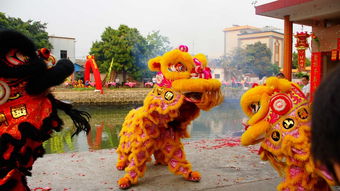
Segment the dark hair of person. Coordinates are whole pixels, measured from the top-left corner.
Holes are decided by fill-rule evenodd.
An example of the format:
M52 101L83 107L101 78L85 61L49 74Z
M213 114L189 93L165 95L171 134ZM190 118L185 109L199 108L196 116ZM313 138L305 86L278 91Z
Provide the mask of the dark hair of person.
M303 75L302 78L306 78L309 82L309 76L307 75Z
M279 73L275 75L277 76L276 77L286 78L284 77L286 76L282 73Z
M315 160L320 162L323 164L335 175L333 167L333 163L337 163L340 164L340 68L339 66L326 76L318 88L315 94L314 99L312 106L312 148L312 154Z

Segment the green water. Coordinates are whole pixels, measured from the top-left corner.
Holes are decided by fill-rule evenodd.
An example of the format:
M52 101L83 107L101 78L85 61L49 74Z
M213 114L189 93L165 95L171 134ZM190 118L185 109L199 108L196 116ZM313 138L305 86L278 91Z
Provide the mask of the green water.
M87 137L83 132L77 136L71 137L74 128L71 119L60 111L60 114L65 123L64 128L61 132L57 132L53 134L52 138L43 143L46 153L56 153L73 152L95 150L101 149L116 148L119 140L118 136L120 129L125 117L130 110L139 106L136 105L122 106L112 106L108 105L104 106L94 106L91 105L87 106L76 106L77 109L86 111L90 113L92 117L90 122L92 129ZM187 141L202 139L218 138L234 136L239 136L243 127L241 126L241 122L244 115L241 110L239 104L239 100L227 100L219 106L214 108L208 112L202 111L199 117L188 126L188 132L192 135Z

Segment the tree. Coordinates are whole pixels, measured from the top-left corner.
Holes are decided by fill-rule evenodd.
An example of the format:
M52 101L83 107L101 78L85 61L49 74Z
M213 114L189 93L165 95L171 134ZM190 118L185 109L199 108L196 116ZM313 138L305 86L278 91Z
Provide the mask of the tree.
M19 31L28 37L34 42L38 49L44 47L50 49L52 48L52 46L48 40L48 34L46 31L46 23L42 23L38 21L35 21L29 20L25 22L23 21L19 18L10 17L6 17L5 13L0 12L0 30L7 29Z
M146 40L148 43L148 59L158 56L162 55L166 52L170 51L172 49L170 46L169 38L161 35L159 31L153 31L153 32L147 35Z
M230 58L230 66L234 67L238 70L240 70L244 73L253 73L257 75L261 78L265 76L270 76L274 75L279 72L279 68L278 66L271 63L271 52L269 48L264 44L260 42L258 42L254 44L247 45L245 49L239 48L235 49L232 54Z
M146 55L147 59L148 60L155 57L163 55L164 53L170 51L172 48L170 46L169 38L161 35L159 31L153 31L153 32L147 35L146 40L148 45L147 46L147 51ZM148 78L150 78L155 75L155 72L150 71L147 67L145 68L143 68L142 73L143 77Z
M122 72L123 76L123 81L126 81L126 75L128 74L135 79L139 80L143 77L148 77L149 78L155 74L148 69L147 64L148 59L161 55L169 50L170 50L168 38L160 35L159 31L153 32L145 38L142 36L136 28L130 28L125 25L120 25L118 29L114 29L110 27L107 27L101 36L101 40L93 43L90 53L95 55L98 66L101 72L107 72L110 66L110 64L113 60L112 70L116 72Z
M137 79L141 77L141 73L140 69L145 67L146 57L145 55L147 50L147 43L143 36L140 35L139 31L135 28L130 28L125 25L120 25L118 29L114 29L110 27L107 27L101 36L101 41L94 42L90 51L90 54L94 54L99 68L101 72L105 72L109 70L108 69L112 60L113 60L113 65L112 70L122 72L123 76L123 81L126 81L126 75L128 74Z

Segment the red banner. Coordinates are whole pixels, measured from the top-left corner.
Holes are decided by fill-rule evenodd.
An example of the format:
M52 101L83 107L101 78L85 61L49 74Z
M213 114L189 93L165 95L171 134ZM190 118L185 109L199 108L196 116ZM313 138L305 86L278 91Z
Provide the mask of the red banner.
M321 52L314 52L312 53L311 62L311 71L310 92L311 98L310 96L310 101L314 100L313 99L313 95L315 91L319 85L321 81L322 73Z
M298 71L304 71L305 69L305 51L304 49L300 49L299 51L298 49Z

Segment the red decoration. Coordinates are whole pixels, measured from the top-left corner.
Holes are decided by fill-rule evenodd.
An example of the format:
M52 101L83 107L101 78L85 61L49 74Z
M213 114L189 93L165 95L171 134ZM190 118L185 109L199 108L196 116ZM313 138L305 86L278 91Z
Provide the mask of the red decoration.
M292 104L289 98L284 94L277 94L276 96L272 97L272 98L269 105L273 112L277 113L275 114L283 115L287 113L292 107Z
M95 85L97 90L100 90L101 94L103 94L102 83L101 84L100 74L96 63L93 55L89 55L88 57L87 55L87 60L85 64L85 69L84 78L85 82L88 81L90 81L90 69L92 69L94 75L95 81L96 82Z
M310 90L311 94L310 92L311 97L310 101L314 100L313 99L313 94L317 88L320 83L322 75L321 56L321 52L314 52L312 53L311 64L311 80L310 84L311 92Z
M305 58L306 60L305 54L305 50L298 50L298 67L299 71L301 71L305 69Z
M331 52L331 59L332 61L336 61L338 58L338 50L337 49L333 49Z
M299 71L301 71L305 69L305 49L309 47L308 41L307 40L309 36L311 35L306 32L297 32L297 34L293 36L297 39L295 46L298 51L298 67Z

